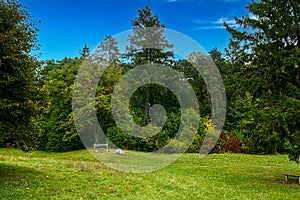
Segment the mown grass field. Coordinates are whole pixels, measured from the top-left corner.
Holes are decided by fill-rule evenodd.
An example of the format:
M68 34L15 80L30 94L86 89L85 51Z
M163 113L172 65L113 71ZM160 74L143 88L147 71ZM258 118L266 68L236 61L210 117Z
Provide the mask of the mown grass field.
M172 164L158 171L138 174L122 172L111 169L102 164L97 160L86 150L64 153L56 153L36 152L28 154L16 149L0 149L0 199L131 199L244 199L300 199L300 186L295 179L290 179L290 183L285 184L283 173L288 173L300 174L300 166L293 162L289 162L286 155L269 155L265 156L237 154L212 154L201 160L197 154L185 154Z

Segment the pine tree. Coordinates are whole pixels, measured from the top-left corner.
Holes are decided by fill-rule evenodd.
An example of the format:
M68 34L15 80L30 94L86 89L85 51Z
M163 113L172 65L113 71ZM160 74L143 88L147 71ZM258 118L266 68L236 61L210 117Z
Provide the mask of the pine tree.
M85 44L83 48L79 50L79 55L80 53L81 57L86 58L90 55L90 50L88 46L86 45Z
M158 15L153 15L150 8L146 6L142 9L138 10L138 17L134 18L131 22L133 29L133 35L129 35L128 40L131 44L125 48L128 51L127 56L132 62L132 66L136 66L146 64L151 64L155 63L169 65L171 64L171 60L174 56L172 49L173 45L168 42L164 35L164 31L165 25L161 24ZM160 93L166 93L165 89L159 86L154 87L153 85L148 85L141 88L139 88L137 94L139 94L132 103L135 106L139 104L144 106L140 109L142 109L145 116L149 119L149 110L150 106L154 104L154 92L163 91Z
M106 36L104 40L99 44L95 52L92 56L92 59L93 61L102 62L104 61L109 64L113 63L117 63L118 58L120 55L120 53L116 39L111 36Z
M147 6L143 7L145 8L138 10L138 17L132 20L131 24L133 28L133 35L129 35L128 39L130 43L126 48L128 52L127 56L132 59L134 65L137 65L149 63L153 63L170 64L170 59L174 57L173 52L169 49L173 49L173 45L168 42L163 34L164 32L165 25L161 24L158 15L152 15L151 9Z

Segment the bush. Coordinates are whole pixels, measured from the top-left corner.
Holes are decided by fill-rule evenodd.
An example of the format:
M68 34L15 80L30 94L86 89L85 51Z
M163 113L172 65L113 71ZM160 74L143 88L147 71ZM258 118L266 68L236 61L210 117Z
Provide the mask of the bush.
M225 131L221 132L220 136L216 145L212 151L214 153L241 153L242 151L242 145L238 138L236 136L230 137Z
M242 149L241 148L241 143L238 139L237 137L231 137L231 139L230 137L224 145L223 143L222 149L223 147L223 152L237 153L241 153Z

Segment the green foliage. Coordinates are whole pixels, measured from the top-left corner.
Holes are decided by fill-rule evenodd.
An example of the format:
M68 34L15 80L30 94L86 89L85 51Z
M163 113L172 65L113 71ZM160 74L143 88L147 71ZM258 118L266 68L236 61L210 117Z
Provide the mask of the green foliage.
M95 101L95 106L98 119L99 122L104 132L106 132L108 128L114 125L115 124L111 109L111 96L114 88L117 82L121 77L123 72L122 72L121 68L117 65L113 64L105 70L102 76L99 81L99 84L96 90ZM101 141L104 142L106 141Z
M205 122L208 120L204 118L200 118L198 128L194 134L188 133L183 129L180 135L178 135L179 127L181 119L180 113L175 113L173 112L168 115L165 124L162 130L155 135L151 137L135 137L128 134L124 132L116 126L112 126L107 129L107 136L113 147L113 143L120 148L140 151L151 152L161 149L167 145L172 141L174 145L165 148L164 152L182 152L182 150L188 148L188 152L197 153L199 150L206 132ZM191 119L195 119L195 115L194 111L188 109L187 111L183 113L183 116L186 120L182 122L184 127L187 126L192 126L194 127L198 124L192 124ZM152 125L148 132L154 132L158 128ZM191 139L192 143L190 147L188 146Z
M159 132L155 135L151 137L135 137L128 134L124 132L116 126L109 127L107 130L107 136L110 142L111 142L120 148L134 150L149 152L155 151L162 148L163 147L170 142L171 139L174 138L175 134L177 133L177 129L173 127L179 127L178 120L176 120L177 116L171 113L168 118L166 122L166 126L164 127L162 131ZM149 133L154 131L158 128L152 125L149 129ZM170 123L176 126L169 127Z
M101 62L105 61L107 65L109 65L113 63L116 64L120 55L119 49L118 48L118 44L116 40L111 36L106 36L102 42L98 45L96 51L91 56L93 61L97 60L97 61L101 63Z
M185 81L192 86L199 103L199 107L201 114L201 116L205 116L209 114L210 110L208 95L205 82L197 70L193 65L192 63L185 59L184 60L180 60L176 61L172 67L174 69L181 73L185 78L184 82Z
M88 46L86 45L85 44L83 48L79 50L79 54L80 54L82 58L87 58L90 54L90 50Z
M158 15L152 15L151 9L147 5L142 9L138 10L138 17L132 20L131 24L133 28L133 35L129 35L128 41L129 40L131 44L125 48L128 50L127 58L128 56L132 61L134 66L149 63L153 63L170 64L170 58L173 58L174 56L172 51L169 50L173 48L173 45L168 42L163 34L164 32L165 25L161 24ZM153 45L156 45L154 49Z
M143 64L156 63L170 65L170 61L174 56L172 51L173 45L168 42L163 34L164 32L165 25L161 24L158 15L152 15L151 9L147 5L142 9L138 10L138 16L130 22L133 28L133 34L128 36L128 41L131 43L126 48L128 52L126 56L130 61L130 67L138 66ZM150 84L142 87L138 89L131 99L131 105L138 109L142 110L146 118L149 118L149 108L156 102L160 101L163 98L157 99L155 97L167 97L170 93L166 88L156 85ZM152 46L155 45L155 48Z
M149 108L156 104L162 105L166 109L167 118L161 131L151 137L134 137L122 131L115 123L111 108L111 96L116 84L122 76L129 68L140 64L153 63L162 63L168 65L171 63L169 59L173 58L173 53L169 49L173 47L168 42L163 35L163 31L164 25L161 25L157 15L153 16L149 7L143 9L138 11L139 16L132 21L132 25L135 31L133 35L129 36L130 45L127 50L134 48L138 50L127 53L128 60L124 64L118 59L119 53L118 45L114 38L108 36L100 43L95 52L88 57L82 55L81 59L89 63L91 60L90 67L95 67L92 63L102 66L94 72L103 73L96 88L95 105L87 105L90 106L95 106L98 119L101 126L111 143L121 148L148 152L160 149L172 141L179 145L173 145L169 151L176 152L188 148L188 140L195 135L192 147L188 150L191 152L197 152L202 142L205 132L204 124L205 120L201 118L199 122L199 129L194 133L189 133L184 129L182 134L178 138L174 138L178 131L181 119L180 106L177 97L168 88L155 84L151 84L145 85L137 89L130 98L129 112L135 123L141 126L149 125L149 132L156 132L159 128L154 124L150 124ZM41 72L41 83L43 86L43 92L46 94L44 103L45 111L40 121L43 135L41 139L40 149L44 149L50 151L63 151L80 148L77 134L74 125L70 99L72 92L74 77L78 69L80 60L66 59L58 62L47 61ZM201 106L202 116L204 116L209 113L210 107L205 84L196 69L187 60L182 60L175 63L172 67L187 76L187 80L195 90ZM152 32L159 41L161 49L141 48L152 38L144 38L142 33L136 30L138 29L146 30L149 26L157 28ZM195 113L191 111L186 110L183 114L186 120L183 122L183 126L193 127L197 124L190 124L195 117ZM94 141L90 142L105 143L104 138L99 138L96 130L91 129L90 132L94 132ZM218 51L214 49L215 58L222 62ZM208 62L209 56L202 55L204 65ZM176 79L179 77L168 77L171 79ZM134 84L134 80L129 80L133 82L127 84ZM106 66L110 66L102 71ZM94 123L89 125L93 127ZM149 77L141 77L146 79Z
M300 135L299 100L300 73L299 68L300 61L299 52L299 18L300 8L298 0L283 1L279 0L264 0L256 2L251 2L247 8L253 16L246 15L240 19L236 18L236 22L244 28L243 32L226 25L229 32L232 36L227 52L233 66L233 72L235 72L231 77L231 83L235 82L236 86L235 97L237 100L247 92L253 97L251 104L248 111L244 116L240 124L240 129L243 133L246 139L251 143L249 147L257 152L266 153L272 153L280 150L285 147L289 154L291 159L298 162L299 158L299 139Z
M207 66L213 61L220 71L225 83L229 101L228 112L225 128L212 152L242 152L262 154L277 153L288 153L290 159L299 162L300 146L300 94L299 67L300 63L299 36L299 3L295 0L284 1L276 0L264 0L250 3L247 8L251 14L235 20L245 29L241 31L226 25L232 37L226 51L228 59L224 59L218 49L214 48L209 53L210 57L198 52L191 53L186 60L173 61L173 47L164 36L165 25L161 24L158 15L153 15L149 7L138 10L138 16L132 20L133 34L128 36L127 54L122 56L126 60L122 64L117 42L111 36L107 36L99 45L92 56L86 44L80 51L81 58L70 59L66 58L60 61L48 61L39 69L39 63L31 52L37 48L37 25L18 0L0 1L0 142L10 139L18 140L24 150L32 151L37 143L39 149L50 151L68 151L84 148L75 128L72 110L72 94L76 74L83 61L90 59L108 67L103 73L96 90L95 106L99 123L111 142L120 148L147 152L159 150L171 142L176 144L164 150L168 152L180 152L187 148L189 138L195 136L187 152L198 152L206 134L215 135L210 126L210 101L206 83L192 64L196 63ZM168 89L158 84L149 84L137 89L130 99L129 112L137 125L144 126L150 123L149 109L152 105L159 104L165 108L167 116L164 126L156 135L149 137L134 137L122 131L115 123L111 109L111 96L115 86L125 72L133 67L151 63L158 63L170 66L182 74L193 88L198 99L201 113L198 129L193 136L184 131L180 136L176 135L180 127L181 117L186 117L183 126L193 127L194 110L179 111L180 106L177 97ZM149 134L159 129L155 124L149 124ZM98 138L95 131L95 143L99 142L104 138ZM153 41L158 41L155 48L150 48ZM203 71L204 75L210 71Z
M36 24L32 19L28 12L24 8L19 1L9 0L5 1L0 1L0 141L5 141L9 139L17 140L22 146L24 150L32 150L35 146L37 134L37 128L34 118L37 114L38 110L37 95L38 90L37 85L37 77L36 70L39 66L39 62L37 62L36 57L31 54L32 51L38 48L37 41L37 31Z
M49 61L44 68L47 72L45 77L43 81L42 93L44 94L43 99L44 99L43 106L44 110L43 114L39 120L42 135L40 141L39 149L50 151L67 151L84 148L83 147L76 130L72 110L72 93L76 74L83 60L77 58L73 59L68 59L66 58L57 62Z

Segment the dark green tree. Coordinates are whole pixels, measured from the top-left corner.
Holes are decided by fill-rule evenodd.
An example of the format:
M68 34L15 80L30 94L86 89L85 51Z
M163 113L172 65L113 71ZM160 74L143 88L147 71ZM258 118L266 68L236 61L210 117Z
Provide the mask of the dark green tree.
M86 58L90 55L90 48L85 44L83 48L79 50L79 55L80 53L81 57Z
M35 126L34 117L36 116L38 108L37 103L37 76L36 71L39 66L36 56L33 56L32 51L38 49L37 40L37 23L33 21L32 17L21 4L19 0L1 0L0 3L0 141L4 141L8 139L13 139L18 141L23 146L25 150L31 150L35 145L35 140L37 132L37 127Z
M286 1L276 0L261 0L260 2L253 1L246 7L252 15L247 15L241 18L235 18L237 23L245 29L243 30L232 28L225 24L229 32L232 36L229 46L226 50L235 71L234 77L236 85L238 85L236 95L241 96L247 92L252 96L252 105L254 109L249 109L248 115L253 117L254 123L247 121L251 124L244 134L252 140L254 150L261 153L266 152L275 152L283 148L288 152L291 160L299 161L300 147L300 88L300 74L299 70L300 60L299 40L300 30L300 3L296 0L290 0ZM270 144L273 148L269 151L262 147ZM258 149L254 146L263 148Z
M128 52L127 56L132 59L134 65L137 65L149 63L155 63L170 64L171 58L174 57L172 49L173 45L169 43L163 34L164 32L165 25L161 24L158 15L153 15L150 8L146 6L142 9L138 10L138 16L130 22L133 28L133 35L129 35L128 41L129 39L130 45L126 48Z
M210 57L211 57L214 62L219 70L221 75L223 79L224 80L230 73L230 66L229 66L227 61L226 60L223 56L223 55L217 48L213 48L212 50L208 52Z
M198 99L201 116L205 116L209 115L210 111L210 105L208 93L206 85L201 75L192 63L193 62L189 59L194 55L196 55L196 57L200 58L200 57L204 59L206 56L199 52L199 53L194 52L188 56L187 60L182 60L176 61L173 67L175 69L183 74L185 78L183 81L192 86L195 93Z
M158 15L153 15L150 8L146 6L142 9L138 10L138 17L134 18L131 22L133 29L133 34L128 36L128 40L131 44L125 48L128 50L127 57L132 61L131 65L132 67L145 64L150 64L155 63L169 65L171 64L171 61L174 56L172 51L173 45L168 42L164 35L164 31L165 25L161 24ZM144 117L149 118L149 107L155 103L154 93L157 96L163 96L165 97L168 92L166 89L158 85L149 84L143 87L139 88L137 93L132 99L132 104L143 112L139 113L144 113Z

